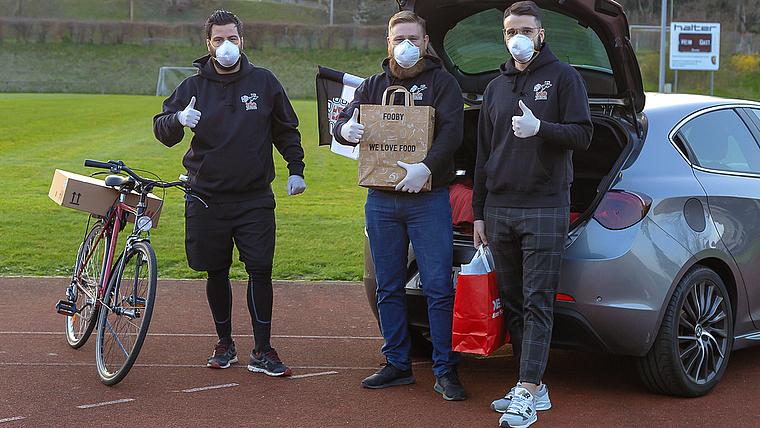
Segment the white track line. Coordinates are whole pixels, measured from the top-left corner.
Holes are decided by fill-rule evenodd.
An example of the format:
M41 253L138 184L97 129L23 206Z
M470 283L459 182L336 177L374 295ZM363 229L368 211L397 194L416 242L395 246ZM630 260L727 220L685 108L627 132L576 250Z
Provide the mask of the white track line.
M76 363L36 362L0 362L0 367L7 366L29 366L27 367L44 366L68 367L77 366L96 366L96 363ZM289 366L293 369L306 370L377 370L379 366L365 367L347 367L325 366ZM137 363L132 367L173 368L207 368L207 364L141 364ZM246 369L248 365L231 365L230 368ZM431 364L430 360L425 362L415 362L414 365L423 364Z
M218 385L203 387L193 388L184 390L181 392L190 393L197 392L216 389L232 387L238 386L238 384L236 383L230 383L228 384Z
M16 421L21 420L26 418L24 417L12 417L10 418L0 419L0 423L10 422L12 421Z
M338 372L336 371L327 371L329 372L312 373L300 375L295 375L289 376L289 379L295 379L311 377L325 375L338 374Z
M128 402L134 401L134 399L128 398L124 399L123 399L106 402L91 404L76 406L76 407L80 409L84 409L103 406Z
M383 340L383 337L361 336L333 336L311 335L272 335L273 338L310 339L308 340L315 339L360 340ZM169 337L217 337L217 334L201 334L179 333L148 333L148 336ZM10 331L1 331L0 335L48 335L61 336L66 334L63 332L32 332ZM252 338L255 336L251 335L235 335L235 337L248 338Z

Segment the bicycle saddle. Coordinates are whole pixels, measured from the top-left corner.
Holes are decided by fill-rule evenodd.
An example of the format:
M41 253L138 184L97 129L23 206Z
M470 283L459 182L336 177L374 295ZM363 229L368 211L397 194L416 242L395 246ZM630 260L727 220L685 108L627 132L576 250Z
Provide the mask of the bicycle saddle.
M105 186L121 186L131 182L134 183L134 179L130 177L126 176L114 175L110 175L105 178Z

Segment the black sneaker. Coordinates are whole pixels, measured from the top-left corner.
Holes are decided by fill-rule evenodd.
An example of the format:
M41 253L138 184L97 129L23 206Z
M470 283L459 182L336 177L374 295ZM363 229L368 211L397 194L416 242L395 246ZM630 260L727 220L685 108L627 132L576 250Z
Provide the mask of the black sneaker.
M364 379L361 384L364 388L378 389L393 386L413 384L415 381L411 368L407 370L399 370L390 363L386 363L383 368L382 368L374 374Z
M211 368L222 369L228 368L230 364L238 361L234 340L231 344L224 344L220 341L215 346L213 355L207 359L207 367Z
M272 376L286 376L291 374L291 369L282 362L273 347L271 350L264 352L256 352L252 350L249 360L248 370L254 372L260 372Z
M457 368L455 365L450 371L442 376L437 378L434 390L442 394L445 400L454 401L466 400L466 392L459 381Z

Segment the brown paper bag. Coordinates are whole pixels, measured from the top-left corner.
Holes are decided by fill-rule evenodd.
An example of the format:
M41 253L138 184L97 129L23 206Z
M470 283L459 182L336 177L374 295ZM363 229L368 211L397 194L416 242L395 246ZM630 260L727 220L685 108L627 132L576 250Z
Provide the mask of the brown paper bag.
M419 163L425 158L432 144L434 131L435 109L429 106L415 106L411 93L402 86L390 86L384 92L381 105L360 105L360 123L365 125L363 137L360 143L358 163L358 182L360 186L386 190L395 190L395 186L406 176L406 170L396 164L399 160L407 163ZM398 90L405 94L405 105L386 104L388 96L393 97ZM427 191L431 190L432 175L421 190Z

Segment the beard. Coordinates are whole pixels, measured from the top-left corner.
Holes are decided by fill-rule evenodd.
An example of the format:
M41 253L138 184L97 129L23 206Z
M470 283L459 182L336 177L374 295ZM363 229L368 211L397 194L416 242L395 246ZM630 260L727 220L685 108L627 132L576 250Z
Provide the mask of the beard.
M425 68L424 56L427 55L427 47L423 46L420 50L420 58L411 68L403 68L398 64L393 56L393 48L389 45L388 53L390 61L389 63L390 69L393 75L402 80L413 78L422 72Z

